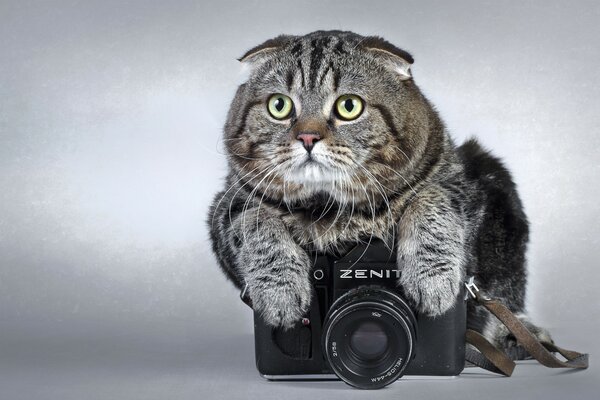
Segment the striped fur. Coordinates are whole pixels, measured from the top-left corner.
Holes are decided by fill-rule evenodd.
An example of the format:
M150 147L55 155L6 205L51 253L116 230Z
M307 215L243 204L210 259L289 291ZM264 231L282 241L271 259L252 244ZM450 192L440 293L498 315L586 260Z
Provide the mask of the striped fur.
M290 326L310 307L310 263L306 250L330 251L355 243L380 238L398 249L401 286L419 312L438 316L451 308L466 274L474 274L488 292L503 299L513 311L523 312L526 280L525 259L528 225L513 182L501 162L485 151L473 140L456 147L436 112L413 81L410 71L411 55L378 37L363 37L350 32L320 31L303 36L280 36L255 47L240 59L251 68L250 79L239 87L228 114L224 138L230 169L223 192L217 193L208 218L214 252L224 272L238 287L246 283L256 309L274 326ZM344 94L358 94L366 104L362 115L354 121L340 121L333 111L335 99ZM272 119L265 108L268 97L279 92L292 98L295 108L289 120ZM469 310L469 325L492 337L500 330L491 328L489 315ZM321 138L310 153L315 162L306 163L309 156L295 135L307 131L318 133Z

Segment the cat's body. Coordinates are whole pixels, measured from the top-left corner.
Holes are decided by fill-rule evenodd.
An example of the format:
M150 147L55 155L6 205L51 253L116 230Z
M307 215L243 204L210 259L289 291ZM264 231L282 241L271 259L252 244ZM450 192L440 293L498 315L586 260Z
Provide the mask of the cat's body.
M398 250L399 283L418 312L439 316L451 307L466 275L473 275L486 292L505 301L511 310L524 315L526 273L524 260L529 228L513 181L501 162L482 149L474 139L456 148L438 115L413 82L410 70L412 56L377 37L363 37L349 32L321 31L300 37L282 35L251 50L241 59L252 66L251 78L239 88L228 116L224 138L230 167L225 190L216 196L208 217L214 252L223 270L237 286L246 285L254 306L273 326L290 326L310 307L310 265L307 250L332 251L353 243L379 238ZM488 314L469 309L468 325L504 346L507 335ZM542 337L547 333L527 322L528 326Z

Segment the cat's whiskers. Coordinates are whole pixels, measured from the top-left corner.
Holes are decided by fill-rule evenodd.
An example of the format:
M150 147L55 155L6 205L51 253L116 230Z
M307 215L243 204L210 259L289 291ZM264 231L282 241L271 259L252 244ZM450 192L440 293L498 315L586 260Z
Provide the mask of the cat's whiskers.
M265 160L260 158L255 158L243 156L239 154L233 152L229 152L232 154L243 159L252 161L263 160Z
M334 217L333 221L329 227L326 232L330 230L336 223L344 210L342 207L338 206L338 210L336 214L335 215L335 219ZM333 174L336 175L336 179L334 181L334 191L335 189L335 183L338 182L337 175L337 170L336 172L334 169ZM342 183L342 181L339 182Z
M333 220L325 231L311 241L306 244L316 244L317 246L321 248L325 247L321 241L321 239L325 237L325 236L335 225L339 219L343 211L342 207L338 207L338 210ZM335 175L337 172L336 170L332 170L332 171ZM337 179L334 180L334 184L335 186L335 182ZM327 242L326 239L325 242Z
M316 243L320 247L325 247L321 240L336 224L345 209L345 205L344 207L339 207L335 217L327 229L318 236L312 240L309 244ZM352 208L352 212L350 218L346 223L344 230L347 228L350 222L353 215L355 206L354 205L355 197L354 193L354 189L352 188L353 192L352 201L353 203ZM336 168L332 170L334 174L337 174L338 172L345 173L348 178L350 183L351 181L349 174L343 169ZM324 243L328 243L327 239ZM366 195L366 189L365 192Z
M340 210L346 211L349 203L350 198L354 203L354 199L351 197L348 189L353 189L351 184L352 180L349 174L343 169L335 169L342 175L342 179L340 181L341 185L340 190L340 197L341 195L340 204ZM354 206L353 204L351 214L348 218L347 212L346 215L347 219L346 223L343 228L339 232L340 238L344 232L345 233L346 229L348 226L352 217Z
M332 192L335 192L335 185L336 179L334 179L333 184L334 190L330 190L328 199L322 212L318 219L314 221L310 224L308 228L310 229L311 228L326 215L333 206L335 203L335 194L333 194L333 199L332 196ZM331 206L327 207L329 204L331 200Z
M256 222L257 230L259 226L259 222L260 208L265 196L268 192L269 188L273 182L278 176L277 174L274 174L264 191L261 197L258 205L257 208L256 214L257 214ZM283 165L283 163L281 164L277 164L275 167L273 172L274 172Z
M266 158L264 157L260 158L250 157L237 153L230 147L225 147L226 151L225 153L219 153L218 149L217 147L217 151L219 154L226 155L232 154L243 159L250 160L265 160ZM234 142L240 141L244 143L247 143L247 138L241 137L237 138L221 138L220 141L236 141ZM218 146L219 142L217 142Z
M404 176L400 174L400 173L389 166L383 163L377 162L375 161L376 164L384 167L389 169L390 170L404 181L410 189L415 195L415 196L419 196L419 194L417 192Z
M293 215L293 213L289 206L289 198L287 194L286 193L286 186L287 186L289 182L287 180L283 179L283 183L282 187L283 191L283 201L290 215Z
M379 191L386 206L387 206L389 219L390 219L390 223L392 230L392 235L393 239L392 244L395 239L395 226L393 214L390 205L389 200L386 194L383 189L383 186L375 176L363 166L357 163L356 164L362 168L367 175L366 176L369 181L379 186L380 187L374 186ZM389 248L388 244L385 243L386 247L391 251L394 249ZM373 198L373 202L375 202L375 198Z
M254 179L259 177L262 174L268 171L271 167L272 166L268 165L252 177L239 187L232 197L228 207L228 214L229 218L230 226L234 226L232 219L232 211L231 209L233 202L236 198L238 193L248 184ZM234 229L234 234L235 232L237 239L241 239L235 230ZM245 178L248 174L241 178L241 179ZM258 167L251 171L252 172L258 168Z
M239 154L230 149L228 149L228 153L232 154L243 159L254 161L261 160L265 160L265 158L262 158L248 157L244 155ZM224 154L227 155L229 154Z
M276 171L278 164L272 164L267 167L270 168L263 178L258 182L248 196L246 200L242 209L241 216L241 222L242 236L245 242L246 240L246 216L250 203L254 198L255 195L263 181L268 177L274 172Z
M338 208L338 212L332 223L327 230L307 244L314 243L319 240L332 228L348 205L349 199L352 201L352 205L350 215L347 219L346 223L340 233L340 235L346 231L352 221L355 211L356 195L353 184L351 184L353 180L347 170L348 165L344 163L340 163L341 160L334 157L330 157L329 163L333 173L337 175L338 173L343 175L343 179L335 179L335 182L340 182L340 187L339 191L334 188L335 193L339 192L341 197ZM352 195L350 196L348 188L352 190Z
M345 177L342 179L340 179L337 173L340 172L345 172L343 169L338 169L331 161L326 159L329 165L331 172L335 175L335 179L333 181L333 188L329 193L329 197L326 206L329 204L329 200L332 199L331 206L322 212L320 217L310 225L311 227L317 222L325 215L326 215L333 206L337 200L338 204L338 212L342 212L347 204L347 195L344 191L344 183L348 184L347 183ZM338 200L336 194L339 193L343 197ZM336 183L340 184L339 191L336 187ZM343 208L341 205L342 201L344 204ZM346 173L346 177L349 178L349 175Z
M261 167L259 166L258 166L240 178L238 173L237 175L239 178L229 186L229 187L221 197L214 208L216 211L225 197L229 192L231 190L243 179L248 175L255 171L257 169ZM214 228L214 222L215 214L217 213L214 213L211 220L211 229ZM247 162L242 168L242 169L246 167L250 162Z
M351 198L352 202L351 212L347 222L341 232L345 232L349 225L352 220L354 212L355 206L355 195L354 186L349 184L348 187L352 190L352 194ZM347 176L350 181L350 177L349 174L345 171L343 171Z
M370 236L367 245L361 254L357 259L348 269L352 269L354 265L360 261L366 252L372 241L374 235L375 227L375 209L371 207L372 213L372 227ZM371 205L371 201L369 199L367 191L363 183L359 181L360 184L363 189L368 200L369 200L369 204Z
M403 154L407 161L408 163L409 161L410 164L411 160L407 155L399 146L395 145L389 145L394 148L395 148Z

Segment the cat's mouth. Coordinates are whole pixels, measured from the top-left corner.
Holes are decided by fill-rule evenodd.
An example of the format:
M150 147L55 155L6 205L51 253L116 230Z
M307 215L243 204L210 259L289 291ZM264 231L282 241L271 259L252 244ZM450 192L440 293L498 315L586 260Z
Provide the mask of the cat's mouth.
M309 165L321 165L322 167L322 164L309 154L306 158L300 165L300 167L303 167Z

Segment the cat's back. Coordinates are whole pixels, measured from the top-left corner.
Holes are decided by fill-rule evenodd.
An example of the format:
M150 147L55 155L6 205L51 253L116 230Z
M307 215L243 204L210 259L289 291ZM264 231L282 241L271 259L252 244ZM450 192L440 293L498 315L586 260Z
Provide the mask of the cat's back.
M473 258L466 273L476 275L484 287L492 296L504 298L513 310L521 310L524 306L526 275L525 256L529 233L528 222L514 182L509 171L499 158L487 151L474 139L470 139L457 148L457 153L463 165L466 178L476 185L478 191L477 195L483 214L477 232L472 254ZM471 318L470 323L475 327L481 328L482 319Z
M522 204L518 196L516 186L509 171L505 166L501 160L482 147L476 139L471 138L457 148L457 153L463 165L466 178L472 182L476 182L479 187L485 194L488 204L492 203L496 205L503 204L510 209L525 218L522 208Z

